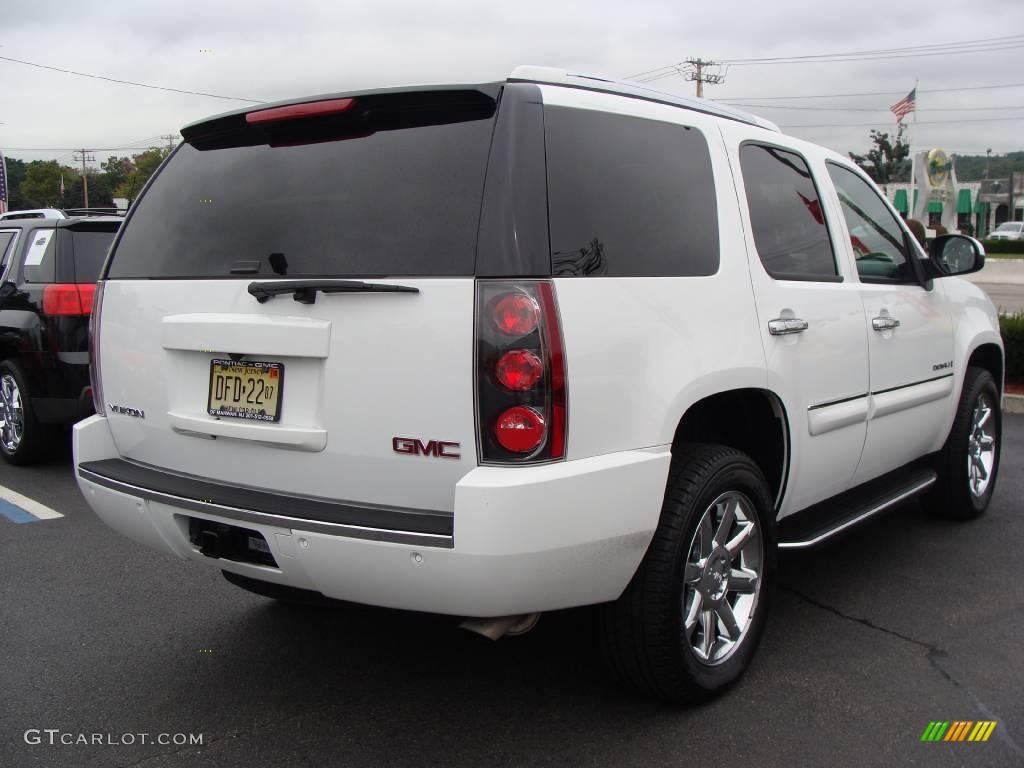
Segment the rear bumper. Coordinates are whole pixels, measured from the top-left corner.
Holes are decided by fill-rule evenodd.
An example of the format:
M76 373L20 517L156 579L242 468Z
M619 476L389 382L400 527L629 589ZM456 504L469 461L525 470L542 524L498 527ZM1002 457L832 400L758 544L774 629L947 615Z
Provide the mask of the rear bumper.
M670 459L668 447L631 451L530 468L476 467L456 485L454 513L391 509L319 501L293 506L294 499L221 486L212 487L219 498L193 497L211 485L182 478L179 485L142 471L130 478L118 456L105 419L96 415L75 426L74 445L77 481L89 504L108 525L132 539L166 552L268 582L318 591L331 598L388 607L465 616L498 616L570 607L614 600L625 588L643 557L658 521ZM204 557L188 539L188 519L192 517L238 525L262 532L278 565L272 567Z

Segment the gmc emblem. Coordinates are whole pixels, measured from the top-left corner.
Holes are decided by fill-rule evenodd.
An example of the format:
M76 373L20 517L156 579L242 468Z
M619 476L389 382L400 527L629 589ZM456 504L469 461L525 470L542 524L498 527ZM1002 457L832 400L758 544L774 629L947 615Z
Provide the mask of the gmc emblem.
M425 444L417 438L393 437L392 442L393 451L400 454L430 456L449 459L460 459L459 451L460 443L454 442L431 440Z

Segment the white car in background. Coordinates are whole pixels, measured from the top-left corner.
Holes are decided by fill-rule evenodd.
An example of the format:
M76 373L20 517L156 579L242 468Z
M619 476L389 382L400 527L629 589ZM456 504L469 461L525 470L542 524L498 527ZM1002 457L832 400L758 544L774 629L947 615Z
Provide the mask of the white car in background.
M1024 222L1015 222L1005 222L997 227L990 235L988 239L995 240L1013 240L1015 241L1024 240Z

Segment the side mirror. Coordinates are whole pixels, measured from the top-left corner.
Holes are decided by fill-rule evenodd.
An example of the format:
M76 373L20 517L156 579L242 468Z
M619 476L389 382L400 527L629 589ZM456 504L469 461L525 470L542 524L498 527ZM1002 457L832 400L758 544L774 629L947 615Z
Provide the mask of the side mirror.
M981 270L985 263L985 252L983 244L971 236L957 234L950 234L937 237L929 243L929 271L931 277L942 277L968 274Z

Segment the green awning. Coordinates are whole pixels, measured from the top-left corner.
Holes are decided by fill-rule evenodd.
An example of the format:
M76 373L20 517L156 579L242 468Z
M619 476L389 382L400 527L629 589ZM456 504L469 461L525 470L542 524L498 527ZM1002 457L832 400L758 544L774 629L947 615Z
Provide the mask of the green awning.
M969 189L961 189L958 194L957 213L960 214L970 214L972 210L971 194Z
M897 211L905 215L908 213L908 205L907 190L903 189L898 189L895 193L893 204Z
M933 200L928 202L928 213L941 213L943 209L941 201L937 201Z
M981 199L976 199L973 210L974 214L988 214L988 203L984 203L979 200Z

